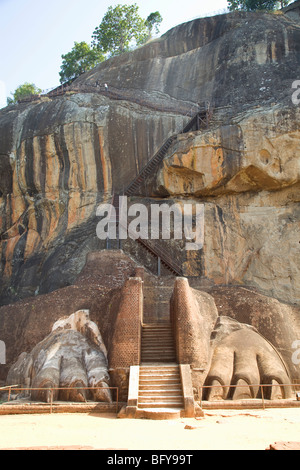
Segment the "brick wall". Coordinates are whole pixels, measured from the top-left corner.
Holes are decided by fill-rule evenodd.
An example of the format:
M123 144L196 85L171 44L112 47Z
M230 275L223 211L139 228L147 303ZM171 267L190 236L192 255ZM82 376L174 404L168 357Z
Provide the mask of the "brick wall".
M175 339L176 347L177 360L179 364L190 364L191 368L193 385L196 390L203 382L204 372L207 368L209 362L210 350L209 335L203 334L206 329L204 317L200 314L202 305L199 302L190 286L187 278L176 278L173 293L170 304L170 311L171 321Z
M119 387L120 395L120 401L127 400L129 371L130 366L135 365L139 365L140 361L141 345L141 330L143 307L143 282L140 277L128 278L125 283L121 293L121 299L118 314L114 326L114 331L111 344L108 353L109 370L114 386Z

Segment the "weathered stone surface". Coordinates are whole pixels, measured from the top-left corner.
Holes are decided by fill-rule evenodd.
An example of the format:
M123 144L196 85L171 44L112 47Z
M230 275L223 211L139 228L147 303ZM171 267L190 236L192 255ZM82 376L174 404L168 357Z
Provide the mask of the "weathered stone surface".
M166 138L170 131L175 132L177 118L182 123L182 118L170 113L156 114L137 105L118 104L98 95L87 94L70 96L50 101L28 105L25 110L21 106L11 115L8 109L2 110L0 115L11 116L12 140L6 154L0 149L1 166L5 172L1 173L0 224L2 261L1 268L3 302L39 292L44 293L70 284L76 277L84 265L86 254L103 246L96 237L96 208L101 201L110 200L113 189L123 189L130 181L159 143ZM136 137L132 133L132 128L136 129Z
M191 282L196 300L189 311L199 310L205 319L212 312L219 317L228 317L242 324L233 332L225 321L220 322L217 337L222 333L223 342L215 348L203 319L191 323L186 330L188 336L195 333L191 325L206 333L203 348L206 362L202 365L208 375L211 360L217 395L224 366L215 367L225 349L231 359L233 351L245 345L247 359L259 355L266 367L253 361L262 373L258 378L274 380L274 396L279 391L278 383L286 379L280 364L274 363L279 372L273 374L268 359L276 349L283 358L292 379L299 379L299 365L293 361L294 345L300 336L299 313L299 158L299 109L291 102L292 82L298 78L300 30L299 25L283 15L238 12L194 21L178 26L162 37L131 53L106 61L74 82L74 92L55 98L43 98L34 102L0 110L0 229L1 275L0 298L0 312L1 339L7 346L7 367L0 366L2 379L21 352L20 362L27 372L31 369L31 351L49 334L49 348L65 347L70 340L76 345L83 334L73 330L50 331L54 322L80 309L90 309L91 316L100 329L109 352L112 342L125 280L134 275L136 263L122 253L94 253L105 245L96 238L96 208L101 201L109 201L113 192L122 192L168 136L180 133L189 118L186 113L197 110L197 104L208 100L213 111L209 129L179 136L161 165L139 190L135 201L165 200L170 203L188 200L205 204L205 231L203 251L185 252L183 244L173 240L163 244L181 264L185 275L197 276ZM88 374L75 353L68 362L55 354L48 359L54 382L86 384ZM150 255L143 254L134 241L128 240L122 247L152 268ZM37 381L41 384L49 383L48 368L38 367ZM110 84L106 95L97 91L96 82ZM121 369L119 374L125 390L129 371ZM243 374L233 372L229 378L248 383ZM95 357L92 353L87 361L94 367ZM74 381L72 374L74 367L78 371ZM254 326L258 333L242 325ZM91 252L88 262L85 266L86 255ZM224 365L232 368L232 360ZM195 352L199 345L191 344Z
M164 159L164 165L158 176L157 186L161 187L171 195L193 195L199 197L231 195L236 196L241 193L249 192L274 191L294 186L300 179L300 170L298 157L300 132L298 123L300 115L300 108L278 105L262 107L236 116L224 125L207 130L181 135L176 146L172 148L170 157Z
M300 298L299 285L300 278L299 237L299 185L300 171L298 154L300 149L299 108L278 106L259 109L235 117L232 122L207 130L182 135L163 162L156 175L151 175L145 189L154 195L169 195L173 202L179 202L182 198L187 196L196 202L203 202L205 206L205 222L204 247L201 258L197 259L195 272L218 284L242 283L248 286L253 286L269 295L290 303L299 303ZM193 274L193 253L188 254L192 258L185 263L186 275Z
M271 356L277 360L280 354L283 361L276 365L277 371L272 380L276 378L283 383L282 375L287 369L288 375L284 381L299 380L300 374L297 347L300 333L299 308L288 305L244 287L226 286L203 287L200 279L190 279L191 289L186 279L172 279L177 286L173 291L178 300L172 300L171 319L175 313L180 329L180 338L175 334L177 347L183 348L179 360L192 365L193 382L198 394L198 386L203 384L209 372L214 350L219 345L228 352L223 357L227 366L230 362L233 371L232 351L245 352L246 356L255 354L262 358ZM124 298L122 298L124 280L134 274L136 266L134 262L119 251L103 251L89 255L85 268L74 285L51 293L31 298L9 306L0 307L0 325L2 337L7 347L7 366L0 365L0 377L5 379L9 368L19 359L28 377L32 364L28 359L38 343L43 344L45 334L56 335L62 330L56 330L51 334L52 327L76 328L97 343L97 348L105 342L109 358L114 351L114 357L118 359L118 337L122 339L122 333L118 327L119 314L124 312ZM112 387L118 382L120 396L125 402L128 385L128 367L109 368ZM86 322L81 323L81 319L86 317L85 310L79 316L72 313L77 309L89 309L91 317L101 332L101 336L96 328L87 328ZM121 350L137 348L139 339L128 336L128 344L120 344ZM152 276L146 274L145 281L154 287L159 279L148 279ZM179 287L180 281L186 284L185 295ZM135 324L138 328L141 321L137 316ZM171 284L171 278L167 278L168 291ZM251 367L258 368L256 359ZM54 371L58 369L57 355L56 360ZM272 376L265 373L260 379ZM177 314L179 305L182 315ZM221 366L218 378L223 373ZM234 375L226 379L230 381ZM159 284L163 285L162 277ZM132 296L133 304L136 299ZM270 372L270 367L265 368Z
M42 341L35 346L31 352L21 354L16 363L10 368L7 378L7 385L13 385L17 384L21 387L32 387L31 391L23 392L34 400L50 402L52 393L52 399L56 400L77 401L86 401L89 397L96 401L111 401L111 393L108 387L110 383L107 368L107 362L106 349L96 324L90 321L88 310L81 310L67 318L58 320L53 326L52 332ZM44 389L54 388L53 392ZM87 389L93 387L95 390Z
M55 291L48 294L35 296L16 303L0 307L0 322L1 340L6 344L6 365L0 365L0 378L5 380L9 368L23 351L29 352L51 332L53 324L62 317L68 317L78 310L89 309L91 320L97 324L101 332L105 345L110 345L113 332L113 327L118 306L118 295L125 280L134 273L136 264L130 258L119 251L104 251L89 254L84 268L73 285Z
M247 233L237 230L242 223L232 209L242 205L255 210L260 202L253 196L256 192L291 188L298 179L292 154L298 142L297 111L286 107L291 106L291 85L299 70L299 26L284 15L240 12L192 21L176 27L160 38L128 54L108 60L74 82L74 86L86 91L6 108L0 111L0 196L1 304L6 303L38 293L45 293L71 284L83 267L87 253L103 247L95 235L97 220L95 213L98 203L126 186L169 135L179 133L187 121L186 113L199 102L209 101L214 108L221 127L216 131L192 138L190 151L186 139L179 142L178 153L168 160L160 186L166 188L163 195L182 193L205 197L231 193L231 203L211 207L207 226L215 230L214 215L220 212L219 207L237 221L224 226L229 246L217 239L214 247L208 247L204 267L199 259L191 263L191 271L224 282L238 281L256 285L279 298L298 301L299 297L295 292L298 276L297 269L275 275L277 264L264 276L270 257L267 246L255 243L250 234L255 222L251 214ZM241 263L241 253L233 267L229 254L232 245L239 246L237 240L246 238L250 243L240 247L239 253L247 252ZM293 194L286 195L289 221L296 217L291 207L297 193L296 185ZM106 82L118 95L97 93L95 84ZM218 232L224 233L224 228L217 219ZM252 261L258 273L258 280L251 268ZM245 203L240 201L242 190ZM193 153L197 157L193 165Z
M289 346L290 335L282 330L282 341L285 345L285 351L284 360L274 343L275 338L271 340L262 335L261 331L267 331L269 327L255 329L250 304L245 305L248 314L244 318L243 324L228 316L220 308L219 315L213 296L190 288L187 278L176 278L171 305L171 319L177 346L177 356L180 363L187 363L191 365L193 385L196 392L202 396L202 385L209 387L203 390L203 397L210 401L230 398L235 399L256 398L261 392L259 384L266 384L264 391L264 397L274 399L291 398L291 380L299 376L299 365L293 364L291 345ZM276 324L277 318L268 312L269 321ZM279 321L277 327L281 326Z

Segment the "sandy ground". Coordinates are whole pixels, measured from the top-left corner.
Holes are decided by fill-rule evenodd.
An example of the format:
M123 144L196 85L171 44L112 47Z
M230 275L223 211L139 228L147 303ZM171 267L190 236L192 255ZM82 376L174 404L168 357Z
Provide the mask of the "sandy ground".
M76 414L6 415L0 417L0 449L17 449L45 447L50 449L54 447L64 448L71 447L108 450L183 450L265 450L269 445L279 441L300 441L300 408L292 409L242 410L206 410L204 418L198 419L159 420L125 419L117 419L113 414Z

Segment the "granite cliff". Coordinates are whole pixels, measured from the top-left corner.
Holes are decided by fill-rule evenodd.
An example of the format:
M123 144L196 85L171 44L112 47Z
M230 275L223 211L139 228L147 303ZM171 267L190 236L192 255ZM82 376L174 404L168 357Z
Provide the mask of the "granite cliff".
M292 82L298 78L300 26L286 16L260 13L236 13L197 20L176 27L160 38L132 52L105 62L75 81L76 92L53 98L45 97L36 101L2 109L0 115L1 265L1 302L5 303L37 293L44 293L72 283L84 265L86 253L100 247L95 233L95 212L98 202L109 199L112 192L122 191L169 135L179 133L188 120L187 114L195 112L197 103L209 102L214 111L211 127L207 132L183 136L164 163L164 169L147 194L196 197L207 201L206 228L205 265L192 267L192 272L201 273L216 282L246 282L262 288L266 292L287 301L298 302L297 286L299 277L296 259L298 246L293 244L299 218L297 214L298 200L299 166L297 157L298 143L298 109L291 102ZM95 85L106 83L117 93L117 100L98 92ZM292 265L275 271L291 250L295 252ZM256 225L257 217L262 223L262 236L248 234ZM285 243L280 243L281 227L286 227ZM270 267L269 257L278 259L276 266ZM271 232L273 240L270 247L265 241ZM243 222L237 206L243 207ZM211 238L212 230L221 236ZM233 246L238 256L232 256Z
M244 286L276 299L291 308L298 309L300 303L299 212L300 177L299 154L299 108L292 101L292 83L300 77L300 25L284 14L238 12L189 22L176 27L161 37L130 53L108 60L77 79L67 93L59 96L47 96L0 110L0 226L1 276L0 297L3 328L11 322L5 312L11 311L13 302L39 294L56 295L74 284L85 264L87 254L106 247L96 236L96 208L100 202L110 201L112 193L122 192L169 136L179 134L199 107L209 103L210 119L208 128L179 135L162 162L135 195L139 201L162 200L172 202L187 199L205 204L205 231L204 246L200 253L184 252L172 242L173 253L181 262L185 275L196 276L202 286ZM136 248L135 242L129 242L123 247L141 263L152 269L151 259ZM68 314L77 309L90 307L79 302ZM108 83L108 94L100 90L103 83ZM52 321L61 317L58 312L52 315Z

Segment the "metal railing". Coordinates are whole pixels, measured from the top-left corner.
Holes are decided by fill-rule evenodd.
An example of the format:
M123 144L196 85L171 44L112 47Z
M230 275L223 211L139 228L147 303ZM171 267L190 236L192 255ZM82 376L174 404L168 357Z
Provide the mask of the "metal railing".
M6 404L11 401L11 395L12 391L20 393L25 392L40 391L49 393L49 398L47 402L43 402L36 400L32 400L29 405L34 405L41 404L46 405L48 404L50 409L50 413L52 413L53 405L57 404L57 402L62 403L62 401L54 400L54 392L65 390L77 391L84 390L90 390L94 392L100 390L109 391L107 390L115 391L115 401L109 402L105 402L88 400L84 399L85 403L94 404L100 404L102 403L107 405L111 404L115 404L115 409L116 415L119 411L119 391L118 387L46 387L42 388L28 387L21 387L18 385L8 385L10 386L1 387L0 392L8 391L8 397L5 402ZM83 402L63 401L64 405L70 404L79 406L83 404Z
M135 240L150 252L158 259L158 263L162 262L168 269L178 276L183 276L183 272L180 264L175 261L174 258L170 252L162 247L159 243L159 240L148 240L148 233L140 229L139 235L141 235L137 238L135 233L130 229L129 225L123 222L119 215L119 207L117 203L117 199L121 195L112 194L112 206L115 207L116 213L116 219L111 218L112 221L114 221L124 228L129 235L131 239ZM158 267L159 272L161 267ZM158 273L160 276L160 272Z
M264 410L266 406L266 401L267 399L264 392L264 387L271 387L283 389L284 388L288 388L295 391L295 384L291 383L287 384L283 384L279 383L275 384L237 384L223 385L218 383L213 385L207 385L199 386L198 391L200 399L199 402L201 409L203 402L208 401L203 399L203 392L205 389L220 388L231 390L235 388L259 388L261 395L261 405ZM212 403L221 402L228 402L233 401L227 398L223 398ZM254 400L259 400L259 397L250 397L247 401L247 406L249 405L249 401ZM295 400L299 401L297 394ZM244 401L242 398L238 401ZM282 397L282 401L286 400ZM273 400L268 400L271 402ZM300 401L299 404L300 407Z

